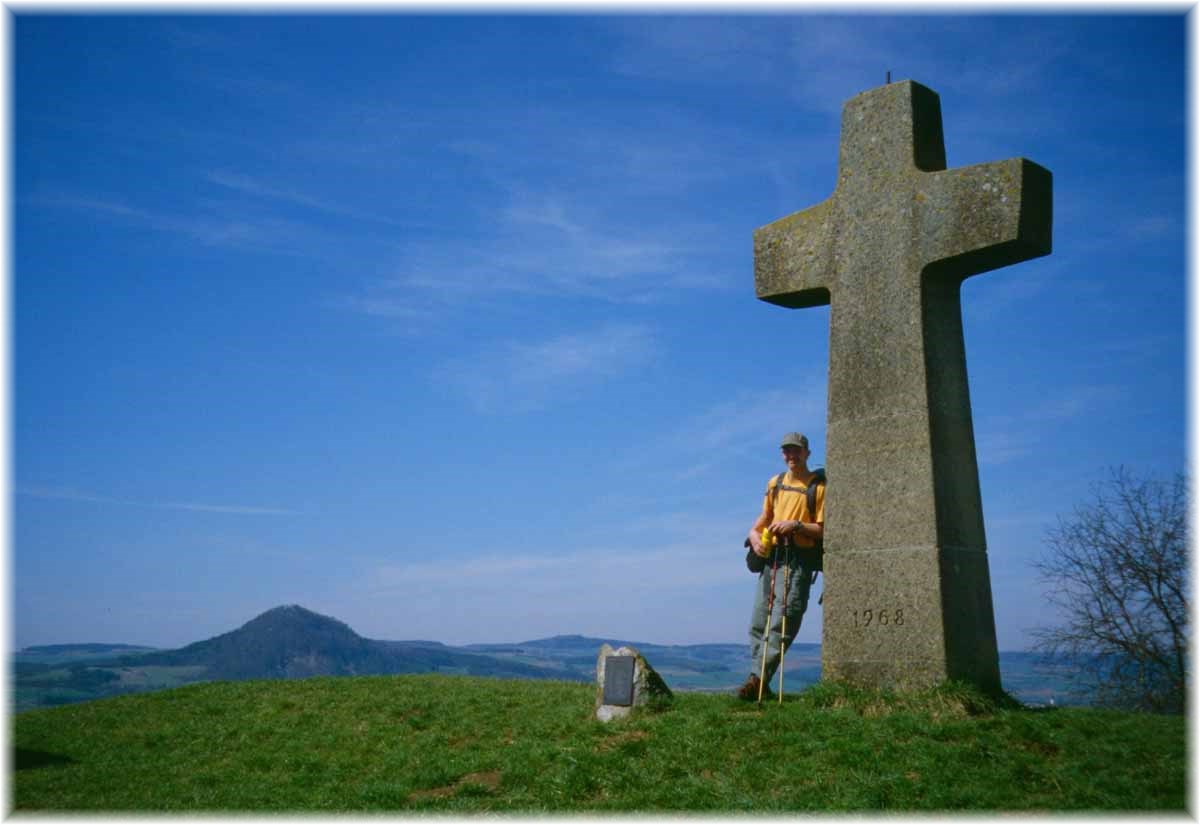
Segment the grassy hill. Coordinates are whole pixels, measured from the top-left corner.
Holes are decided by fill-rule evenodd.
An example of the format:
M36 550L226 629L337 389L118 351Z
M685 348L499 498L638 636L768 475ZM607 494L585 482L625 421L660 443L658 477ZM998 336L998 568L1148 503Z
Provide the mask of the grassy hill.
M671 709L602 725L593 718L594 687L577 683L428 675L406 675L208 683L18 714L14 719L12 803L16 811L165 812L406 812L479 813L745 812L1184 811L1186 803L1186 719L1079 708L1029 709L1000 706L954 685L915 696L891 696L818 684L782 703L754 707L722 695L678 694Z

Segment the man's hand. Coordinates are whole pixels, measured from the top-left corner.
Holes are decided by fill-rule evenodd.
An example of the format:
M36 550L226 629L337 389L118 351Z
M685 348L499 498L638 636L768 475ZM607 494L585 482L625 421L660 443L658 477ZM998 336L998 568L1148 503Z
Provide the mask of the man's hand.
M755 554L764 559L768 557L769 553L762 545L760 532L752 529L748 536L748 540L752 549Z
M783 537L791 535L803 535L803 531L801 528L801 522L797 520L774 521L770 526L771 532L778 537Z

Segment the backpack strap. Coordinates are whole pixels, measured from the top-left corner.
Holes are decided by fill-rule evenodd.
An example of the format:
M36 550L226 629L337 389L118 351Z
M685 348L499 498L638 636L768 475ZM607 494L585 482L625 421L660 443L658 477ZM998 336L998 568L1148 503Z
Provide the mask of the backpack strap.
M771 490L771 498L772 508L774 508L780 489L784 487L783 480L787 471L779 473L774 479L775 483Z
M812 470L813 476L804 491L806 495L807 505L807 512L812 516L816 514L816 497L817 487L826 483L826 474L823 468ZM774 478L775 483L772 489L772 506L773 508L780 489L785 489L789 491L801 492L801 488L785 485L783 481L786 474L786 470Z

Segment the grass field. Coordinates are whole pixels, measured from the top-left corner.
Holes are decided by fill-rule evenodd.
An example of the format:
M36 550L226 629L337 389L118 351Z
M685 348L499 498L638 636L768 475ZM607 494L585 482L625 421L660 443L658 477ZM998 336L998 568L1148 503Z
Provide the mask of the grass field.
M15 754L11 802L16 811L167 812L430 812L591 813L735 812L1140 811L1183 812L1186 805L1186 719L1077 708L1031 710L999 707L965 689L951 686L922 695L897 697L820 685L760 708L720 695L678 694L671 709L602 725L593 718L594 687L574 683L421 675L201 684L18 714L13 721Z

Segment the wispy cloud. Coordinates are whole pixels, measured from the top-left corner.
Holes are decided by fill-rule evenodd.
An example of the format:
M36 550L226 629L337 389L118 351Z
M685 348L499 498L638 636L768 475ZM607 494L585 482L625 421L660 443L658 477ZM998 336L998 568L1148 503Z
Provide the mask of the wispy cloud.
M270 249L276 251L287 251L294 248L294 239L308 236L302 227L293 222L270 217L244 218L212 217L194 214L185 215L131 205L119 199L62 193L38 195L25 201L31 206L67 209L88 213L105 219L118 221L135 228L182 235L204 245L245 249Z
M741 17L682 16L661 18L649 27L639 20L620 18L606 22L608 28L620 36L610 59L611 68L617 73L647 79L679 82L682 77L701 82L743 84L748 80L763 83L778 81L788 67L779 61L784 45L780 32L791 26L776 19Z
M566 334L538 341L510 341L466 357L442 363L436 373L436 380L452 387L481 412L528 412L572 396L597 382L614 379L649 362L658 349L652 330L644 325L628 323L610 323L586 331Z
M276 186L253 177L221 170L207 172L206 177L209 181L222 187L259 198L282 202L313 211L395 226L404 226L405 222L396 220L387 216L346 206L323 198L318 198L291 188Z
M1025 457L1040 449L1040 445L1053 435L1055 427L1120 403L1128 393L1116 385L1092 385L1086 386L1064 387L1057 393L1039 399L1028 405L1017 415L984 418L976 424L976 445L979 464L1002 465Z
M444 222L455 229L400 237L391 273L365 282L344 306L379 315L379 306L407 308L399 315L411 321L412 307L444 318L469 295L472 301L509 301L530 296L579 298L618 304L643 304L668 300L678 293L727 288L736 278L728 262L737 255L739 235L705 200L716 184L747 175L764 164L755 146L740 150L747 137L735 127L699 122L691 115L659 106L612 124L588 108L559 108L547 114L510 107L495 110L486 130L476 124L440 124L441 140L433 143L459 173L454 185L464 193Z
M586 214L579 200L550 190L540 194L522 193L479 221L484 228L470 240L456 239L447 243L427 241L408 243L396 276L371 288L400 298L416 296L443 306L460 303L464 294L476 299L507 295L533 295L582 297L617 303L645 303L676 290L707 289L722 287L727 279L705 261L709 251L700 228L647 227L609 215Z
M428 620L432 616L469 609L479 625L489 627L488 638L521 640L567 631L661 642L692 643L741 638L747 608L746 571L739 554L712 540L708 543L652 543L633 547L601 545L541 552L516 551L471 559L456 564L454 577L447 579L444 561L378 565L365 571L357 590L356 604L369 603L371 613L389 614L389 623L442 641L447 629ZM694 615L698 597L712 600L702 616ZM623 609L613 610L613 594L618 594Z
M501 251L499 262L509 272L520 276L531 285L536 281L567 292L607 293L613 284L626 281L626 297L636 296L637 286L627 281L632 276L670 276L677 264L693 252L677 242L658 239L654 233L640 232L630 226L618 227L579 214L579 207L569 205L568 197L553 194L526 195L510 204L498 215L507 234L522 239Z
M1106 359L1116 368L1134 370L1153 369L1161 364L1164 353L1178 353L1182 352L1180 339L1172 335L1162 333L1154 329L1147 328L1144 334L1133 334L1120 338L1111 338L1094 342L1093 346L1097 354ZM1181 307L1180 312L1186 311Z
M17 495L31 498L73 501L109 505L241 515L298 515L296 511L286 509L234 504L221 504L169 501L160 502L115 498L69 488L29 486L18 486L16 490Z
M1069 388L1060 394L1042 398L1031 404L1024 415L1024 419L1036 422L1055 421L1076 419L1085 412L1117 403L1128 391L1115 385L1095 385Z
M1125 237L1134 242L1152 242L1161 240L1165 238L1183 239L1183 227L1182 216L1174 214L1151 214L1138 216L1123 225Z
M641 77L677 81L680 76L716 87L750 82L749 95L756 87L774 93L781 88L789 89L792 101L812 111L839 112L844 99L885 82L885 69L894 69L892 77L930 83L936 80L949 91L968 90L976 97L1015 95L1039 85L1050 66L1066 52L1069 45L1042 32L1021 32L1008 25L955 16L919 15L825 14L799 14L783 16L697 17L668 18L651 27L621 20L611 28L622 37L611 61L615 72ZM942 55L954 50L930 48L930 44L955 44L970 37L976 52L989 56L948 68Z
M375 291L355 295L341 296L331 301L336 307L380 318L410 321L420 326L432 316L427 305L423 305L407 297L394 294L380 294Z
M1132 261L1148 250L1156 253L1173 252L1183 259L1186 240L1185 212L1188 187L1183 175L1165 175L1149 178L1140 178L1125 171L1114 158L1100 161L1106 171L1055 192L1054 215L1056 252L1071 249L1076 255L1107 259L1114 255L1128 257ZM1098 226L1105 230L1096 232Z
M761 458L764 440L770 442L786 432L802 428L818 452L824 442L826 401L823 395L798 396L794 391L767 390L754 392L744 391L684 420L663 440L660 449L670 449L683 454L703 457L678 466L675 479L682 481L717 472L729 466L732 458Z
M1026 427L997 427L995 422L983 421L976 429L976 442L977 460L980 465L996 466L1010 463L1024 458L1032 454L1038 442L1038 436Z
M711 450L752 445L761 438L764 431L770 433L770 439L801 426L824 429L824 399L814 396L799 396L795 391L767 390L759 392L742 391L732 398L722 401L683 421L671 436L670 443L694 449Z
M962 298L962 310L968 322L986 322L1001 314L1031 303L1068 276L1064 263L1052 259L1048 261L1038 261L1036 265L1015 267L1002 271L968 279L963 285Z

